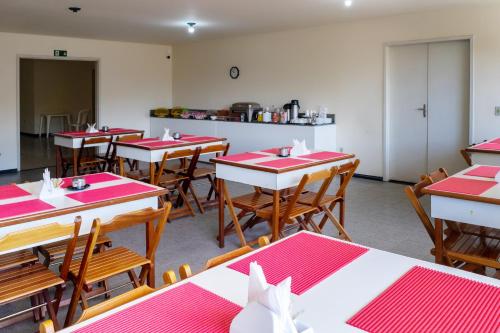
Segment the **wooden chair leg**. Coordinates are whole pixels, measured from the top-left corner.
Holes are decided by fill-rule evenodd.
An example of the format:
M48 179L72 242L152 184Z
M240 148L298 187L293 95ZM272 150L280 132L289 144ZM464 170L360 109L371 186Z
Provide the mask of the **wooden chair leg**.
M181 184L177 183L176 182L175 187L181 197L182 197L183 201L186 205L191 215L191 216L195 216L195 213L193 208L188 199L186 194L183 190Z
M198 208L201 214L204 214L204 209L200 202L198 197L191 182L189 182L189 189Z
M240 241L241 247L246 246L246 241L240 224L238 219L228 191L227 186L224 181L221 189L223 193L223 195L226 199L226 201L230 214L231 217L234 223L235 229Z
M33 316L33 320L34 322L38 322L42 317L41 310L38 308L32 310ZM32 307L39 305L39 303L37 295L33 295L31 296L30 297L30 303Z
M322 230L327 222L329 218L326 214L325 214L322 218L319 225L319 228ZM332 202L328 208L329 211L332 212L333 212L337 202L335 201L333 202Z
M139 277L139 281L140 285L144 285L147 279L148 284L151 288L155 288L155 286L154 265L152 264L147 264L142 267Z
M325 217L326 215L333 223L334 224L341 235L344 236L345 240L352 242L352 238L350 236L341 224L335 217L329 209L325 206L322 207L322 208L325 213Z
M82 310L89 308L88 299L87 295L85 291L82 291L80 297L81 301L80 305L81 305Z
M54 308L47 289L45 289L42 293L50 319L51 319L54 325L54 327L56 331L59 330L59 324L57 318L56 311L55 313Z
M131 282L133 283L134 288L136 288L140 287L141 283L137 277L137 276L134 270L131 270L127 272Z
M67 327L71 325L73 321L74 315L75 315L78 304L81 297L82 291L82 286L81 286L77 284L74 288L70 302L67 313L64 325L64 327Z

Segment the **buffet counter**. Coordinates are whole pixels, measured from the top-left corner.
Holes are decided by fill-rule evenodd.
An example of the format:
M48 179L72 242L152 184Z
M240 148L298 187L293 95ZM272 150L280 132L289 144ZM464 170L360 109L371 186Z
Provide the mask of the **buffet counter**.
M291 146L293 139L305 140L309 149L316 150L321 150L336 151L336 125L332 124L310 125L265 123L253 122L254 123L211 120L204 120L151 117L151 137L163 136L164 128L169 128L171 132L177 132L226 138L231 145L230 150L232 154L236 153L260 150L272 147Z

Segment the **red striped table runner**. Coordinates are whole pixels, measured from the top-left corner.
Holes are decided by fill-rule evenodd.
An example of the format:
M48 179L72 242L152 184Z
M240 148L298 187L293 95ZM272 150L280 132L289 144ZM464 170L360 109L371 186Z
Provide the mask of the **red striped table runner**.
M267 157L269 156L267 155L255 153L241 153L239 154L230 155L226 156L222 156L217 159L221 160L235 162L239 162L249 160L262 158Z
M290 275L292 278L292 292L298 295L302 294L360 256L367 252L369 249L339 241L305 233L300 233L232 264L227 267L247 275L249 274L249 264L255 261L261 265L266 276L267 282L276 285Z
M241 311L241 307L225 299L191 283L186 283L114 314L75 331L79 333L94 333L98 332L115 333L142 333L146 332L179 333L183 332L198 333L225 333L229 332L230 325L234 317Z
M471 280L417 266L410 270L348 321L347 323L362 330L373 333L392 332L446 332L454 333L467 332L496 333L500 331L500 288Z
M494 181L490 181L473 179L462 178L456 177L449 177L437 183L431 185L427 187L428 189L438 191L471 195L480 195L498 184Z
M86 190L69 194L65 195L70 198L86 204L91 203L123 197L154 191L155 189L149 186L141 184L130 182L132 183L123 184L96 189L92 190L93 189Z
M317 152L305 155L301 155L297 157L302 158L317 160L325 160L337 158L345 156L347 156L347 154L335 152L322 151L324 152Z
M30 214L36 213L49 210L56 208L55 207L41 200L37 199L32 199L34 200L30 200L0 205L0 219L13 217Z
M496 166L479 166L464 174L464 175L488 178L495 178L496 174L500 172L500 167Z
M30 193L14 184L8 184L10 185L6 185L0 186L0 200L9 199L30 195Z
M279 169L291 167L295 166L300 165L311 163L311 161L292 158L281 158L273 160L264 162L256 163L256 165L257 165Z

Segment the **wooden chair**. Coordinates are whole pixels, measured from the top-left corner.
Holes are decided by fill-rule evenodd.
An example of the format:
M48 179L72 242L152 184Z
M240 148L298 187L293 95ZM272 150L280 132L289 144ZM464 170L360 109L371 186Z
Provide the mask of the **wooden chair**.
M116 146L112 145L112 151L109 158L108 165L108 171L111 172L118 173L117 166L118 168L118 159L116 155ZM116 136L115 142L127 142L139 140L143 139L144 133L131 134L120 136ZM125 161L128 165L130 170L138 170L138 161L136 160L131 161L130 159L126 158Z
M338 230L340 235L346 240L353 241L344 228L345 224L345 197L347 188L359 165L360 161L357 158L355 161L349 162L340 166L337 172L340 178L340 184L337 192L333 195L324 194L321 200L317 204L318 211L325 214L319 224L318 228L314 227L316 231L322 231L327 221L330 220ZM317 192L310 192L300 195L298 202L302 204L310 205L314 204L314 200L317 196ZM339 204L339 220L334 216L333 212L337 204Z
M39 246L36 248L36 252L41 255L44 259L43 264L48 267L52 265L60 264L65 255L66 250L68 241L64 240L48 244ZM73 259L75 259L82 256L85 249L87 243L88 235L78 236L74 251ZM112 245L112 240L108 236L104 235L99 235L96 244L95 252L102 252L106 248L110 248Z
M445 264L451 266L471 271L477 271L479 269L484 273L484 267L490 267L497 270L500 269L499 255L500 253L500 240L488 238L470 234L466 234L455 228L448 228L445 233L446 237L444 241L444 252ZM425 194L421 192L423 188L432 184L432 180L429 176L425 179L413 186L408 186L404 189L406 194L433 243L436 244L434 226L423 207L420 200ZM431 249L431 254L435 255L435 249Z
M197 167L194 172L191 178L192 181L197 181L205 179L209 181L210 187L209 191L207 195L205 203L209 203L211 199L213 194L218 195L218 192L215 180L216 180L216 176L215 167L211 166L205 166L201 167ZM226 156L230 147L230 143L222 144L213 145L202 148L200 154L215 154L215 157ZM204 211L202 206L198 205L201 213L205 212ZM195 201L199 202L198 197Z
M32 251L27 249L28 250L23 250L14 252L8 254L0 255L0 272L6 270L16 267L23 266L31 265L38 261L38 257Z
M15 267L5 271L0 272L0 303L1 305L22 299L33 297L38 299L42 296L45 304L36 305L36 309L45 306L50 318L53 322L57 330L59 327L56 314L58 309L57 295L61 295L75 246L81 223L81 219L79 217L75 219L75 223L63 225L54 223L11 233L0 239L0 253L10 251L14 249L29 247L55 239L66 238L70 238L63 264L60 271L60 277L40 263L36 263L25 266ZM49 289L55 287L56 289L56 305L54 306L52 300L49 295ZM18 314L32 310L32 308L19 312Z
M150 286L154 289L154 257L171 207L171 203L166 203L163 208L156 210L149 208L117 216L106 224L102 224L98 218L94 220L88 242L82 259L73 261L70 265L68 278L75 285L65 321L65 327L72 324L73 318L80 299L83 311L88 308L89 293L94 285L115 276L127 273L134 289L144 285L147 279ZM146 255L142 256L125 247L116 247L106 251L93 254L97 238L101 234L105 234L141 224L145 225L146 239ZM135 268L142 268L138 278L135 272ZM109 294L108 289L100 294Z
M91 172L102 172L106 170L106 166L109 160L109 156L111 148L112 137L90 137L88 138L83 138L77 157L77 163L75 167L71 158L63 156L61 148L60 158L62 165L62 176L66 177L69 168L76 168L79 174ZM91 146L98 144L107 144L106 152L102 155L95 153L98 148Z
M148 295L156 290L145 285L139 287L132 290L126 292L103 302L85 309L80 317L76 322L76 324L92 318L123 305L131 302L142 297ZM51 320L46 320L40 324L40 333L51 333L55 332L53 324Z
M334 167L328 170L324 170L303 176L293 195L279 204L279 229L281 234L285 225L290 224L290 225L297 224L299 225L299 229L308 230L310 224L316 232L320 232L320 230L312 221L312 215L319 212L317 205L299 203L298 201L304 191L306 186L319 182L323 182L322 189L315 195L313 202L321 202L323 196L326 191L324 187L326 183L330 184L333 178L337 173L338 167ZM271 223L273 208L271 205L262 209L256 211L257 216Z
M239 222L244 216L250 215L246 222L241 227L242 232L249 228L251 228L255 225L263 220L256 216L256 211L272 205L273 203L273 196L266 193L259 187L255 187L254 192L235 197L231 199L234 207L240 209L240 211L237 216ZM233 221L226 226L225 233L229 233L233 230L235 221Z
M207 270L213 268L251 252L255 249L249 246L244 246L224 254L211 258L206 262L203 270ZM164 272L163 277L164 283L168 286L173 284L177 282L177 278L175 274L176 273L171 270ZM188 264L184 264L179 267L179 276L181 280L191 277L193 275L190 267ZM265 236L261 236L258 240L259 245L261 248L266 246L270 244L269 238Z
M461 154L465 161L468 166L472 166L472 160L470 155L469 152L468 153L465 149L461 149L463 150L460 150L460 154Z

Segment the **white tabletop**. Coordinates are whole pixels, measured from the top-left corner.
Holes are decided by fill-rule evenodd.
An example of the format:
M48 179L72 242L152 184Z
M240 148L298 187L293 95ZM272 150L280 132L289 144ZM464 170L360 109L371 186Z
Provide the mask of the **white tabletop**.
M315 333L332 332L361 332L361 330L347 324L346 321L359 311L412 267L417 265L467 278L500 287L500 281L483 276L387 252L374 249L369 251L299 296L292 295L294 312L303 311L298 319L314 328ZM159 290L153 293L84 322L66 329L60 332L70 332L155 296L186 282L191 282L209 291L225 298L243 307L247 302L248 276L228 268L231 263L242 258L238 258L230 262L201 273L170 287ZM287 240L283 239L268 246L274 246L278 243Z

